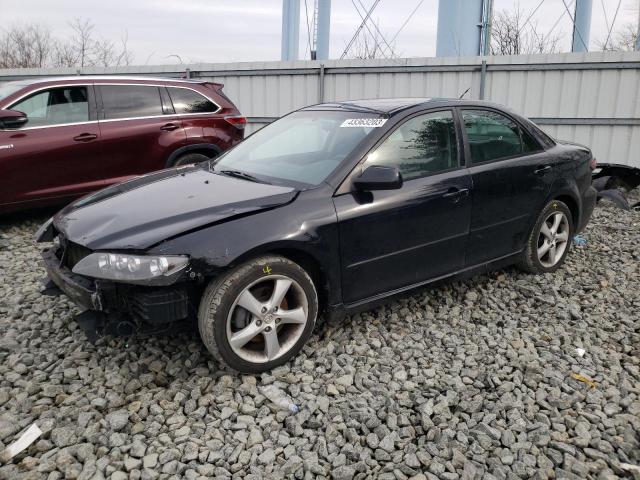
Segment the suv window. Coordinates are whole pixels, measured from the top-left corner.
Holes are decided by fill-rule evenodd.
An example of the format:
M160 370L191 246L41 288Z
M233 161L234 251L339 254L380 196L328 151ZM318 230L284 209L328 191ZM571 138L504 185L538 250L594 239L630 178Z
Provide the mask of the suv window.
M176 112L178 114L203 113L212 113L217 111L218 107L212 101L200 94L190 89L174 87L167 87Z
M11 109L23 112L27 115L28 119L27 127L31 127L57 125L71 123L87 122L89 119L89 110L87 90L86 86L77 86L72 87L65 87L55 88L39 92L13 105Z
M163 115L162 103L158 87L153 86L133 85L100 85L105 119L116 119L142 117L158 116Z
M458 152L454 119L451 111L440 111L413 117L402 124L380 145L373 152L369 154L364 164L365 166L374 165L395 166L399 168L404 180L409 180L453 168L458 167Z
M532 137L521 130L519 126L509 118L497 112L486 110L462 110L463 120L470 148L472 163L479 163L513 156L532 151L540 150L540 147ZM524 135L523 139L520 134Z

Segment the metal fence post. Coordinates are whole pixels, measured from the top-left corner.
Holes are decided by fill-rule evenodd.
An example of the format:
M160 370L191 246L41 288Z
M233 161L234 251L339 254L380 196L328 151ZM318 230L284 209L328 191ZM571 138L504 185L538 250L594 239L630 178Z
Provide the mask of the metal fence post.
M324 88L325 70L325 66L324 64L320 64L319 71L319 76L318 97L318 103L323 103L324 101Z
M482 60L481 67L480 77L479 98L480 100L484 100L485 96L485 88L486 78L487 64L486 60Z

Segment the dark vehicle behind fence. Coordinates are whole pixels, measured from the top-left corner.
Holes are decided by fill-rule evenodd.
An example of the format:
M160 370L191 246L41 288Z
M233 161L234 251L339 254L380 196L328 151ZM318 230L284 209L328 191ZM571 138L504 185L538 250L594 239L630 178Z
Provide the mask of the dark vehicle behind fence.
M158 331L197 320L201 336L208 350L219 360L240 371L259 372L283 363L298 352L310 335L319 313L335 314L366 308L389 296L438 281L513 263L532 273L553 272L565 261L574 234L586 227L597 198L590 179L595 160L586 147L554 141L526 119L497 105L481 102L434 99L391 99L321 104L301 109L262 129L214 161L178 170L166 170L111 187L68 206L42 227L36 238L56 242L42 254L52 282L86 310L78 319L90 335Z
M64 203L77 197L138 175L172 166L206 160L216 156L242 140L245 121L235 106L222 92L222 85L208 82L137 77L76 76L72 77L14 81L0 85L0 212Z

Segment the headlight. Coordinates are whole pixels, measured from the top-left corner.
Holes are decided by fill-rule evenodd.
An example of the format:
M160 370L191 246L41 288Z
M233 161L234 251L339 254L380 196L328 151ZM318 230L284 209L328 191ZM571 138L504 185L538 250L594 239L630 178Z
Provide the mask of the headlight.
M96 252L89 255L78 262L71 270L75 273L90 277L119 281L127 283L138 283L150 285L167 285L176 280L177 274L187 266L189 259L185 256L145 256L117 253Z

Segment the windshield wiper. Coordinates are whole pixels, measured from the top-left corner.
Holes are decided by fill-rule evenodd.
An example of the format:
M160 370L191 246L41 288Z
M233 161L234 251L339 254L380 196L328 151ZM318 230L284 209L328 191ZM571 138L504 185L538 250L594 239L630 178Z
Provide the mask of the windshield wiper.
M219 170L222 174L233 177L240 178L258 183L268 183L248 173L236 170Z

